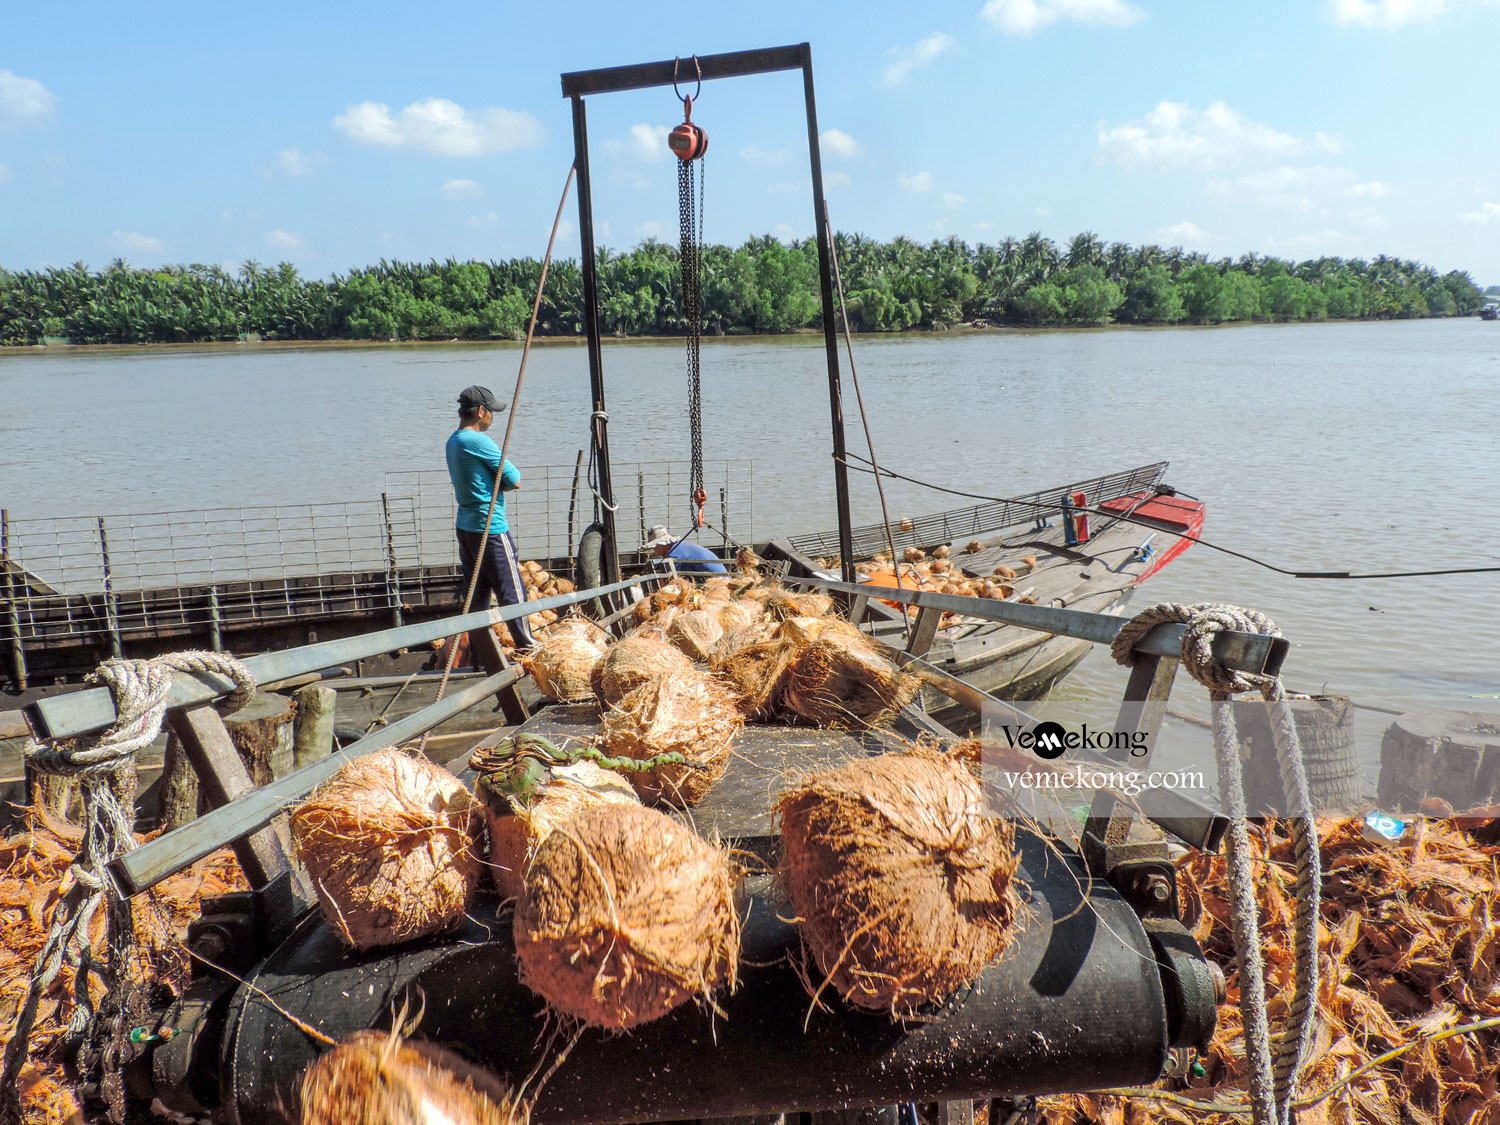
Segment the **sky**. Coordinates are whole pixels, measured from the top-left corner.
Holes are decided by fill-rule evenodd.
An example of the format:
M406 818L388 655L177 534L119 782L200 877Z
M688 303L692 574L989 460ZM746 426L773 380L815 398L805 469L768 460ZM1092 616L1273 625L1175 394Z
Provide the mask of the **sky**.
M1500 0L1262 0L1254 5L1165 0L1015 0L709 3L346 3L266 0L254 6L143 2L13 6L0 42L0 267L108 264L291 262L307 276L326 276L381 260L541 257L572 156L571 115L558 85L560 72L803 42L811 43L828 205L834 228L880 239L961 237L972 244L1038 231L1061 242L1082 231L1134 245L1151 242L1233 258L1250 251L1290 258L1391 254L1500 284L1500 148L1493 94ZM734 245L751 235L805 238L814 232L801 82L787 73L705 83L693 118L707 130L705 237ZM597 242L615 249L676 235L676 171L663 139L682 111L671 89L593 96L588 104ZM570 199L558 252L577 254L576 200Z

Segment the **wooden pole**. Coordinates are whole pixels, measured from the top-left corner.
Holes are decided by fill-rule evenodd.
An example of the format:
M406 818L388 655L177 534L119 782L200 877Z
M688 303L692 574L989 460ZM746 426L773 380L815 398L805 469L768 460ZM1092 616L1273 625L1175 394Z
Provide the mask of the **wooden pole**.
M332 751L337 700L337 693L333 688L316 684L308 684L295 692L296 712L293 736L294 767L300 769L328 756Z

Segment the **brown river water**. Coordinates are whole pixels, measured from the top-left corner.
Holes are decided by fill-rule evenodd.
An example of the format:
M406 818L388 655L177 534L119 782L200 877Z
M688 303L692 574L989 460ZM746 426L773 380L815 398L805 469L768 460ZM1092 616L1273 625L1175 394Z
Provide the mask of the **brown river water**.
M1290 569L1376 571L1500 565L1495 493L1500 481L1500 325L1472 320L1062 332L1007 331L856 340L856 356L878 455L887 466L919 478L1001 497L1163 459L1172 462L1167 481L1208 502L1204 538ZM519 346L426 346L0 351L0 502L15 519L378 498L388 471L440 468L458 389L476 381L509 398L520 355ZM1295 644L1284 674L1291 687L1348 694L1360 703L1396 709L1500 710L1500 654L1500 573L1354 581L1296 580L1197 545L1136 594L1135 602L1221 600L1264 610ZM706 342L703 357L706 457L753 459L755 535L835 526L827 390L821 336ZM604 348L613 456L617 462L686 458L686 381L680 344L628 342ZM511 450L518 465L571 465L584 440L589 397L585 350L569 342L533 348ZM1124 674L1099 651L1062 688L1062 697L1102 709L1121 692ZM965 501L891 481L892 518L964 505ZM855 521L879 518L872 480L854 476ZM845 363L849 448L866 451ZM1361 745L1376 743L1388 716L1361 712ZM1201 689L1186 683L1177 697L1200 702Z

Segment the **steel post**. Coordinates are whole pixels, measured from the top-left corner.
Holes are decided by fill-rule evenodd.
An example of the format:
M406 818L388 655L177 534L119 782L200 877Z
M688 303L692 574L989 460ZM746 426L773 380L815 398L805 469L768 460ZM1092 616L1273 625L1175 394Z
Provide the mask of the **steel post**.
M618 581L620 577L617 535L608 440L608 422L602 367L597 269L588 150L586 109L583 97L571 97L578 193L580 251L586 337L592 401L590 425L604 538L600 576L604 582Z
M104 517L100 516L97 522L102 562L104 607L110 654L116 659L122 658L122 646L119 628L117 604L113 590L111 567L106 526Z
M838 520L841 570L844 581L853 583L856 577L854 564L845 432L839 362L839 349L830 251L832 234L828 226L822 171L810 46L801 44L813 200L819 257L819 277L829 388L837 514Z
M10 654L12 666L12 677L17 691L25 691L27 687L27 670L21 630L18 600L15 593L16 580L9 550L9 517L7 509L0 508L0 581L4 594L4 611L7 627L10 634Z

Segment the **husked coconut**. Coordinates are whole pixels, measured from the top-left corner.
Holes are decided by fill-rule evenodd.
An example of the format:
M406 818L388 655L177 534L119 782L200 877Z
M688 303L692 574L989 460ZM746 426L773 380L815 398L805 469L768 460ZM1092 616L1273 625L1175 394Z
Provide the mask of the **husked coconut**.
M644 802L686 807L696 804L723 775L728 767L731 745L745 723L734 692L710 674L694 669L689 673L649 680L629 693L604 716L600 728L601 749L608 757L644 760L667 754L681 754L685 764L662 764L645 771L628 771L628 780Z
M722 637L724 632L717 610L705 608L686 611L677 615L667 629L667 638L692 661L706 661L715 645Z
M692 662L679 650L664 640L645 635L636 635L624 638L612 646L593 672L593 690L600 701L607 706L617 703L631 690L656 677L685 674L693 669Z
M906 1018L973 982L1008 947L1018 926L1019 900L1015 886L1018 863L1010 821L985 814L980 784L961 763L930 750L857 759L839 768L814 775L786 789L776 804L785 852L777 875L796 913L803 942L829 984L850 1004Z
M736 986L741 924L735 905L736 880L725 852L703 841L687 827L654 810L623 805L588 808L546 837L529 866L513 924L521 980L556 1011L591 1027L626 1030L664 1015L690 1000L712 1005L714 992Z
M522 891L525 870L542 842L559 826L587 808L602 804L641 804L632 785L621 774L582 759L567 765L549 767L550 777L528 803L478 783L479 797L489 825L491 875L500 893L508 898L518 897Z
M898 669L861 632L824 629L801 650L787 668L782 693L783 706L800 718L819 727L859 729L886 724L915 697L921 682Z
M477 837L481 817L473 797L458 778L413 752L389 749L353 759L292 813L291 828L298 855L310 875L326 921L354 947L362 949L399 943L452 928L462 917L477 886L481 868Z
M308 1064L299 1087L300 1125L523 1125L527 1116L499 1079L467 1062L455 1053L432 1043L418 1042L380 1031L361 1031Z
M593 697L592 676L595 667L604 659L605 650L584 637L581 629L572 628L559 632L550 632L527 654L521 657L520 662L545 698L556 701L571 702L585 701Z

